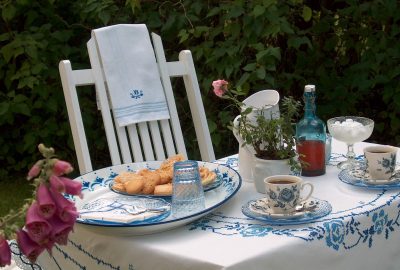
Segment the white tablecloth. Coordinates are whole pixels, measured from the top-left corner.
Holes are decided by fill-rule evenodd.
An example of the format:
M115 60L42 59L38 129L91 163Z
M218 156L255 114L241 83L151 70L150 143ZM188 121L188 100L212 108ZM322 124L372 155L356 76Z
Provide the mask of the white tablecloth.
M264 197L256 192L252 183L244 182L238 193L228 202L209 215L187 225L168 231L150 235L126 237L103 235L97 234L85 226L76 226L67 246L58 246L53 249L53 258L44 253L38 260L44 269L105 269L109 270L120 269L199 269L203 270L224 269L234 270L239 269L294 269L298 270L323 269L360 269L364 270L387 269L400 269L400 190L370 190L345 184L337 178L339 171L333 163L347 151L344 144L334 141L333 146L332 164L327 167L327 173L321 177L304 177L315 185L314 197L329 201L333 209L332 213L322 219L307 224L286 226L272 226L245 217L241 211L242 205L252 199ZM237 157L233 156L218 161L237 169ZM364 144L360 143L356 145L356 154L361 155Z

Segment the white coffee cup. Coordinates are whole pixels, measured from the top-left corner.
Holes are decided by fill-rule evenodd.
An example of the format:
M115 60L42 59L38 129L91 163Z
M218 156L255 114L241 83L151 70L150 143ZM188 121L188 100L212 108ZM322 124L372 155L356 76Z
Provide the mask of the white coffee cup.
M268 202L268 206L271 210L272 213L279 214L289 214L295 212L297 206L301 205L301 202L305 201L309 199L314 189L313 185L309 182L303 181L301 177L290 175L276 175L265 178L264 180ZM305 186L309 186L309 193L305 196L301 196L301 192Z
M379 145L377 146L371 146L364 148L364 153L366 160L366 171L370 176L371 179L378 180L386 180L390 179L394 172L396 164L396 157L398 148L392 146L386 145Z

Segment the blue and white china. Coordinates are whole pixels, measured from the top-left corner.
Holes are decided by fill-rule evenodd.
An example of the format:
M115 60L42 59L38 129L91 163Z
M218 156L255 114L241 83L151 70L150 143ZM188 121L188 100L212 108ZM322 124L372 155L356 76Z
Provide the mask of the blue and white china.
M93 224L101 225L118 226L122 224L150 224L164 219L170 215L171 209L170 203L160 198L142 197L133 199L130 197L111 193L107 193L84 204L79 211L80 216L79 216L78 221L82 221Z
M314 221L323 217L327 215L332 212L332 207L329 202L315 198L313 198L307 201L294 212L285 214L276 214L271 212L266 198L262 198L264 199L251 200L242 206L242 213L246 216L253 219L257 220L262 221L271 225L292 225L308 223Z
M266 194L268 199L269 208L271 212L279 214L284 214L294 212L297 206L310 198L312 194L314 189L313 185L309 182L303 181L301 177L290 175L275 175L264 178ZM308 192L304 194L305 187L309 186L308 187Z
M115 189L113 189L113 182L115 181L111 180L109 184L109 188L114 192L125 195L130 196L144 196L149 197L164 198L166 199L171 198L171 195L151 195L131 194L121 191L119 191ZM207 192L219 187L222 184L223 180L221 176L217 174L217 178L211 183L204 186L203 185L204 192Z
M375 145L364 148L364 152L366 163L366 171L370 176L371 179L376 179L387 180L391 178L394 172L396 165L396 157L398 148L392 146L386 145Z
M145 220L139 223L134 222L130 223L119 223L94 221L89 219L78 219L76 225L84 227L102 234L123 235L144 235L169 230L184 225L202 217L213 211L231 199L241 187L242 180L239 174L233 169L224 165L214 163L198 161L199 167L203 166L216 173L221 182L219 186L210 191L205 193L205 209L201 211L179 218L174 218L170 215L164 218L163 215L167 215L169 211L160 215L158 220L153 219ZM143 196L125 196L111 191L109 185L116 175L124 171L136 171L143 168L152 169L158 169L161 162L155 161L146 162L125 164L112 166L91 172L76 178L75 181L82 181L82 187L83 199L67 196L68 199L75 200L76 206L79 212L84 211L91 203L96 201L96 199L111 196L115 196L121 198L128 198L133 201L143 198ZM170 204L170 198L161 198L147 197L156 200L164 200Z
M351 169L346 169L341 171L338 176L341 181L347 184L353 185L354 186L363 187L371 189L396 189L400 188L400 170L395 170L393 174L390 179L386 180L380 179L371 179L370 175L367 172L364 167L359 167Z

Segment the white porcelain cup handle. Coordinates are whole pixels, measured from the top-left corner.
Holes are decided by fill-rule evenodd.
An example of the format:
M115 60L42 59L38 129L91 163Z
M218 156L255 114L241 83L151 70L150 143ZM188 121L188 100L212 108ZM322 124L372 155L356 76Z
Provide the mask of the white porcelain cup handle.
M303 190L305 186L309 186L310 188L308 195L304 198L300 198L302 199L298 202L300 203L305 201L309 199L311 196L313 192L314 188L313 184L312 184L309 182L305 182L301 184L300 190Z

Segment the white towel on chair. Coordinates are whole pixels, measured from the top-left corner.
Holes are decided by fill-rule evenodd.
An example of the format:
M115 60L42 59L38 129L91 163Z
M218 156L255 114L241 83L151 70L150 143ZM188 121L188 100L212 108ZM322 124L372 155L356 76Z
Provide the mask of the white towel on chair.
M160 78L155 56L146 25L142 24L121 24L93 30L92 35L96 42L100 60L103 66L104 74L107 84L115 119L120 127L135 123L149 121L166 119L170 118L167 104Z

